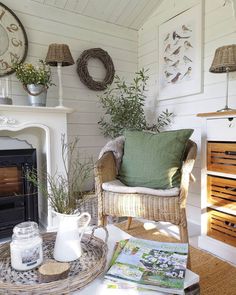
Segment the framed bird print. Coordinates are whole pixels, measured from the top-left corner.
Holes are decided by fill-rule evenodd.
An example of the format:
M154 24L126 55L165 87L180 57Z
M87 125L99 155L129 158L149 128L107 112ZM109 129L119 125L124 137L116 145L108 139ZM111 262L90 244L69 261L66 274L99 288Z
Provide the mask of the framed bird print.
M202 88L201 70L202 66L202 14L200 4L189 9L160 25L159 30L159 100L169 99L177 97L195 94L201 92Z

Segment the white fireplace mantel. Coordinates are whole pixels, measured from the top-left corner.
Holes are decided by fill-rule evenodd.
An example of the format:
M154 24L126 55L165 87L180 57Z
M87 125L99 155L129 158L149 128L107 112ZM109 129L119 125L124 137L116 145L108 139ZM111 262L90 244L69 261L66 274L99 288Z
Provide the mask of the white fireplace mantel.
M0 136L9 136L13 138L17 138L29 142L37 151L37 166L41 168L42 166L46 164L46 170L51 176L58 172L63 173L64 169L61 156L61 137L63 133L67 139L67 114L72 113L74 109L63 107L42 107L20 106L14 106L0 105ZM48 230L52 230L55 226L50 207L41 196L39 208L40 223Z

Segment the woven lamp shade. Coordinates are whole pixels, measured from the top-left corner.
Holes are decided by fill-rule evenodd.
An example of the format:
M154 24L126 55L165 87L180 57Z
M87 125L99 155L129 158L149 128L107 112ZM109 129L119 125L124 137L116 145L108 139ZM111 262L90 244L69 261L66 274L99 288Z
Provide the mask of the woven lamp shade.
M51 44L50 43L45 61L45 62L51 66L57 66L58 63L61 63L62 66L69 66L74 64L74 61L72 56L68 45L64 44Z
M229 45L220 47L216 49L214 58L211 66L209 70L210 72L215 73L222 73L236 71L236 44L232 44L234 45Z

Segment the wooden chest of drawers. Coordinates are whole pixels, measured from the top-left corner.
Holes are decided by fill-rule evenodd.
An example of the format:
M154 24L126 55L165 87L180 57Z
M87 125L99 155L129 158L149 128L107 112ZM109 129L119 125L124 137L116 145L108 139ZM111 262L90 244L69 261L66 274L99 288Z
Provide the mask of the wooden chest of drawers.
M224 259L236 264L236 111L199 114L198 116L204 118L202 121L201 146L201 210L201 235L198 240L200 248L211 252Z
M208 142L207 145L207 169L211 171L221 172L225 173L236 174L236 143L228 142Z
M228 214L223 213L219 211L211 209L208 208L208 229L207 233L209 236L224 242L233 246L236 246L236 216Z
M236 216L226 213L224 209L236 210L236 179L227 177L228 174L236 174L236 142L207 141L207 174L207 197L208 209L207 207L208 216L207 235L231 245L236 246ZM214 175L214 172L220 172L221 176ZM212 210L215 206L218 210Z
M207 178L207 198L208 204L219 206L233 210L236 210L236 179L231 179L227 178L208 175Z

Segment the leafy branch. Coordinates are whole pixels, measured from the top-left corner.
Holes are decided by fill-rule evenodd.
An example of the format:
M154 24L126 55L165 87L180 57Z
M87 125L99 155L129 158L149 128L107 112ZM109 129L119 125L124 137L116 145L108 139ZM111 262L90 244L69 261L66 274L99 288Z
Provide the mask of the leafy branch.
M145 91L146 93L147 82L149 78L147 75L147 70L143 69L137 72L131 84L127 85L126 81L115 75L114 84L109 86L100 97L101 105L105 112L105 116L102 117L98 123L104 136L114 138L123 134L124 130L151 130L156 132L160 132L160 130L168 125L171 121L173 114L168 112L168 110L164 111L158 116L155 124L151 125L148 124L146 118L143 107L146 97Z

